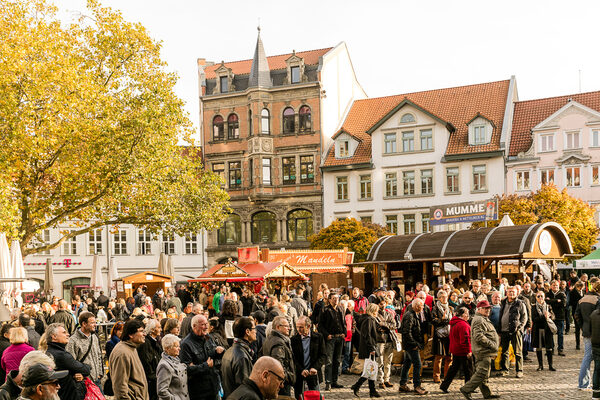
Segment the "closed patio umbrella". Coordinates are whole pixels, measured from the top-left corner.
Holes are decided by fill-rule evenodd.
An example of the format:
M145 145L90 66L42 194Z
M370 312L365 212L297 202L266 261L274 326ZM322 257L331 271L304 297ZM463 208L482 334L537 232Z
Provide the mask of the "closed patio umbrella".
M111 257L110 260L108 271L107 288L108 288L107 293L112 293L112 289L114 285L114 282L119 276L117 265L117 263L115 259L115 257ZM114 297L111 294L110 297Z
M90 287L95 291L103 290L103 280L101 271L101 267L99 265L98 259L98 255L94 255L92 267L92 272L90 284Z
M10 251L8 245L5 233L0 233L0 277L9 278L14 278L11 263ZM12 289L10 281L6 283L2 283L0 287L3 291L7 292Z
M165 275L168 275L172 277L172 280L174 280L174 273L175 275L173 259L172 255L170 255L168 256L167 269L167 274Z
M53 268L51 260L51 258L47 258L46 263L45 275L44 286L44 291L47 296L51 294L54 290L54 283Z
M159 256L158 264L157 273L164 275L168 274L167 273L166 267L167 268L165 257L166 259L166 256L162 251Z
M10 254L11 256L12 273L14 278L25 278L25 274L23 260L19 241L13 240L11 244ZM22 289L22 282L14 283L14 287Z

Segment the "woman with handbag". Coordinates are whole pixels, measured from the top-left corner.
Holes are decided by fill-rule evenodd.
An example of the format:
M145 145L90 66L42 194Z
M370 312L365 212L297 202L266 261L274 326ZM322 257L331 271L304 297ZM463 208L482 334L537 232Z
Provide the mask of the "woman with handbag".
M372 303L367 305L366 314L361 323L360 328L360 339L358 359L366 360L372 358L370 357L376 358L377 354L377 342L378 328L377 317L379 310L379 305ZM355 396L359 397L358 393L362 385L368 378L361 376L355 384L351 388ZM376 391L375 384L375 380L368 379L370 395L371 398L378 398L382 396Z
M536 294L536 302L534 306L532 306L532 320L533 324L532 331L532 346L536 349L536 353L539 365L537 369L539 371L543 370L543 360L542 349L546 347L546 354L550 371L556 371L552 364L553 360L552 354L554 344L552 326L557 329L552 320L552 312L545 302L545 295L543 291L538 291Z
M447 292L443 290L439 290L437 296L437 300L432 310L432 321L434 328L432 352L434 356L433 371L433 377L434 383L441 383L441 372L442 360L444 363L444 376L446 376L451 362L451 357L449 349L450 345L449 333L450 329L449 323L453 315L453 311L448 302L448 296Z

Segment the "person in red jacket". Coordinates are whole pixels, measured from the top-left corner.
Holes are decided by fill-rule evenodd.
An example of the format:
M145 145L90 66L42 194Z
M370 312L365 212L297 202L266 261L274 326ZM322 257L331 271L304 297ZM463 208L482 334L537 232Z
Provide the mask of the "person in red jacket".
M471 328L468 322L469 318L469 309L462 307L457 309L457 314L450 320L450 331L449 336L450 342L450 346L449 350L452 355L452 363L443 381L439 387L444 393L448 393L448 389L452 381L460 369L463 371L465 382L468 382L472 374L472 362L471 339Z

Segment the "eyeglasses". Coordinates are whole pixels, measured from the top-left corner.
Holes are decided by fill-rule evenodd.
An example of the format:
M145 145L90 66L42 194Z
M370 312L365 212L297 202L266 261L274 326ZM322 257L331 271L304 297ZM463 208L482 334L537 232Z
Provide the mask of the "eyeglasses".
M273 375L277 378L279 378L277 379L282 382L286 379L285 378L280 376L276 373L270 370L266 370Z
M538 295L535 297L540 298L544 298L544 295Z

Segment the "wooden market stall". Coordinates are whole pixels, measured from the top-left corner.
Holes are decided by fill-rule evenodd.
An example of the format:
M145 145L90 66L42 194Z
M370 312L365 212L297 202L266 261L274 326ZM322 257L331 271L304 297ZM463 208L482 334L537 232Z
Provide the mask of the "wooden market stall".
M117 298L121 298L126 299L134 295L139 286L146 286L146 295L151 297L161 288L165 293L172 285L173 277L171 276L165 275L150 271L145 271L115 280L117 289Z

